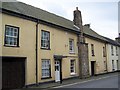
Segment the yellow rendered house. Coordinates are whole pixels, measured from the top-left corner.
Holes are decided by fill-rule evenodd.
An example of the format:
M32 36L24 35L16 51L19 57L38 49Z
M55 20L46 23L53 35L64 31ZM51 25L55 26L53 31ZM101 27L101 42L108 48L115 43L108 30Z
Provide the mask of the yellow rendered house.
M71 78L80 77L81 72L79 71L84 70L82 71L83 73L85 69L83 64L81 67L80 64L84 58L85 57L80 57L81 53L78 51L82 50L85 50L86 54L86 63L84 63L89 70L86 70L89 75L94 75L108 72L108 63L109 59L107 57L108 54L107 45L109 42L105 37L101 36L95 32L91 29L89 24L82 26L82 28L75 25L75 21L71 21L60 16L58 16L54 14L26 4L21 2L3 2L0 6L0 26L1 24L0 31L0 58L2 58L2 88L22 88L31 85L44 83L49 82L63 82L61 81L67 79ZM84 49L79 49L80 43L79 38L79 34L80 36L82 32L84 36L85 45L89 47ZM80 17L80 14L76 15ZM83 32L81 31L82 29L83 27ZM84 53L81 54L84 56ZM77 10L78 12L78 7Z
M81 32L74 26L73 22L68 20L61 17L34 7L20 2L6 2L2 3L2 10L0 14L1 16L2 14L2 27L0 31L2 32L2 38L1 36L2 45L1 43L2 51L2 56L1 54L2 59L2 63L3 67L2 66L3 74L2 72L3 77L2 86L4 88L20 88L29 85L33 84L37 84L45 82L58 82L62 80L62 79L66 79L79 76L78 65L78 56L77 39L77 35Z

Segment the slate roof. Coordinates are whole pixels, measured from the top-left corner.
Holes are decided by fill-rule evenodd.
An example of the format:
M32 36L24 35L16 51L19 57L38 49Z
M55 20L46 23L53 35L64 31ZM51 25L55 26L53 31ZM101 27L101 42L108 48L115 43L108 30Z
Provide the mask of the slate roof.
M46 11L36 7L20 2L3 2L1 7L1 5L0 4L0 8L2 8L2 9L14 12L18 14L20 14L35 18L49 23L63 27L74 31L79 33L80 32L74 25L73 21L71 21L67 19L62 17ZM107 42L111 43L112 44L117 45L119 44L114 41L108 38L102 36L97 33L91 29L85 26L83 26L84 35L85 34L101 40Z
M91 36L100 40L107 42L106 38L103 37L90 28L86 27L88 26L83 26L83 32L87 35Z
M84 31L86 35L92 36L107 43L118 46L120 46L120 43L116 42L116 41L109 38L105 37L101 35L100 35L90 28L86 27L88 26L83 26L83 30L84 28L83 32Z
M113 45L120 46L120 43L117 42L109 38L103 36L107 41L109 43Z
M46 21L46 22L54 24L60 26L70 29L75 31L80 32L79 30L74 27L74 23L73 22L69 20L54 14L41 9L27 4L20 2L3 2L2 4L2 8L10 11L16 12L16 13L25 15L31 17L44 21Z

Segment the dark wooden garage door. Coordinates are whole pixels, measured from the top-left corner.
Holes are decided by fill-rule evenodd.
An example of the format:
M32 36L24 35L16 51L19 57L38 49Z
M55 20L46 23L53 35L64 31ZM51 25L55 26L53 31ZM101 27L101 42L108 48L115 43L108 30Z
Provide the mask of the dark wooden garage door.
M16 89L14 88L20 88L24 87L25 83L25 58L3 58L2 61L2 87L3 89L7 88L11 89L12 88Z

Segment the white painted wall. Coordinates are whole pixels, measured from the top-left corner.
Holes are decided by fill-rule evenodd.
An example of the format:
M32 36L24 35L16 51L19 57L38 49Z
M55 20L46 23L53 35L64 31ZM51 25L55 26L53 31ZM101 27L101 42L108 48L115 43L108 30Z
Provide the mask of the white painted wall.
M120 69L120 46L118 50L118 54L119 66L119 71Z
M113 70L112 59L114 62L114 71L118 70L117 66L119 65L119 70L120 68L120 60L118 59L120 47L117 46L118 50L117 48L118 52L118 57L116 54L116 46L111 44L107 44L107 68L108 72L112 72ZM113 46L113 54L115 55L112 55L112 51L111 46ZM118 61L119 64L117 64L117 59Z

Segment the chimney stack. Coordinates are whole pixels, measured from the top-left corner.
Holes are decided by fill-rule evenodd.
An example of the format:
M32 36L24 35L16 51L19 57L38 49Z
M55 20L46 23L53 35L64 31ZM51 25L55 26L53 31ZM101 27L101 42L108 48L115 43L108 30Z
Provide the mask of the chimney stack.
M74 12L74 20L73 18L74 25L75 25L80 28L80 32L78 36L78 55L79 63L78 61L79 65L79 74L80 78L85 78L89 77L89 66L88 51L88 45L89 44L85 43L85 38L83 32L82 18L81 11L78 10L78 7L76 7L76 10Z
M82 18L81 11L78 10L78 7L76 7L76 10L74 12L74 21L73 19L74 25L75 25L79 27L80 29L82 26Z
M118 43L120 43L120 32L119 35L117 38L115 38Z
M90 28L90 24L85 24L84 26L88 27L89 28Z

